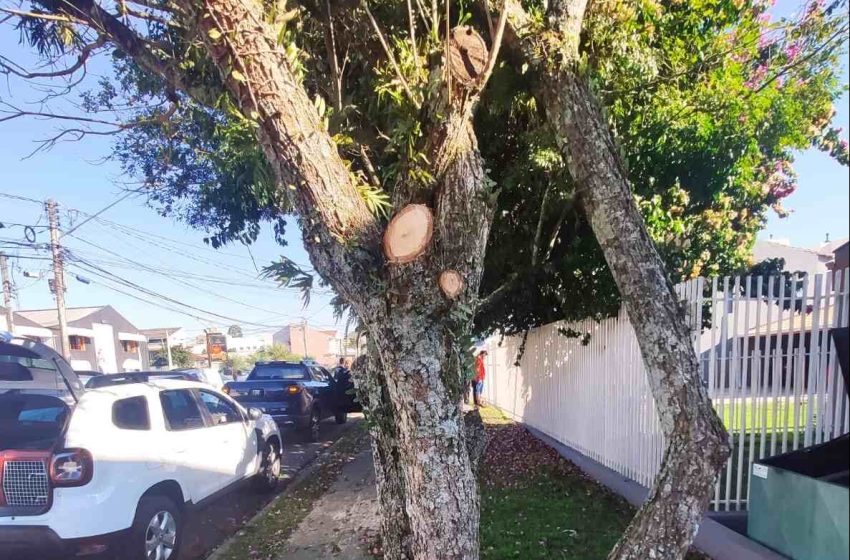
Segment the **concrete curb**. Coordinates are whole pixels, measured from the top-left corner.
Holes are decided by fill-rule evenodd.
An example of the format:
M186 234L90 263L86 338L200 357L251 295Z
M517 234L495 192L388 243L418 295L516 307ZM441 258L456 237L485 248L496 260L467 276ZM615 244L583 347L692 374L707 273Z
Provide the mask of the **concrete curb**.
M703 518L694 542L695 547L716 560L787 560L785 557L734 531L711 518L709 513ZM648 489L590 458L537 429L522 423L534 436L551 446L563 457L575 464L588 476L622 497L635 507L642 505L648 494Z
M352 431L363 427L361 423L350 425L334 443L323 449L312 461L297 472L293 478L289 481L284 489L259 510L235 532L214 549L209 555L205 557L205 560L221 560L239 533L245 527L253 523L266 514L276 503L280 498L286 494L289 490L314 474L320 467L322 463L319 460L329 452L337 448L344 442L343 438L352 433Z

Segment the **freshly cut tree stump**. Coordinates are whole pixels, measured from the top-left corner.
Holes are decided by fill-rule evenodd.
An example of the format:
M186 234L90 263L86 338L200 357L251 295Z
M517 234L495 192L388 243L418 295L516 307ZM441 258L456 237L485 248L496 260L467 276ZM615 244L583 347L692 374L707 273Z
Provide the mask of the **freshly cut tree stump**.
M489 56L489 51L483 38L470 26L459 26L452 29L449 47L451 76L468 88L476 85L486 66Z
M408 263L419 257L426 249L433 235L433 216L431 211L427 206L420 204L412 204L406 206L394 216L388 225L383 237L383 248L388 261L394 263Z
M462 291L464 287L464 280L460 273L454 270L449 269L442 272L439 277L438 282L443 293L450 299L456 298Z

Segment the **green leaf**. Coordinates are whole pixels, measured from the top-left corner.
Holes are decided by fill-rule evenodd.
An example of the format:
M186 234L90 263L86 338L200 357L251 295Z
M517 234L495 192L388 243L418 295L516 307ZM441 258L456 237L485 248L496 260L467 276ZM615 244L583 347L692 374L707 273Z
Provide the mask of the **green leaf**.
M212 28L208 31L208 35L214 42L219 40L222 36L222 34L219 30L215 28Z
M233 70L231 73L232 78L238 82L243 83L247 83L247 79L242 73L237 70Z

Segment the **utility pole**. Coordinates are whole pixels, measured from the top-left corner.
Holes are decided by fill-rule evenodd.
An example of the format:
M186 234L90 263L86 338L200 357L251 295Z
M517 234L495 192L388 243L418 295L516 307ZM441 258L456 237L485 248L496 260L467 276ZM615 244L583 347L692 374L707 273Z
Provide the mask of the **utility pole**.
M7 259L5 253L0 250L0 278L2 278L2 285L4 306L6 315L7 328L9 332L14 333L13 311L11 306L12 292L12 286L7 263Z
M303 352L304 359L306 359L308 355L307 348L307 322L306 318L302 318L302 334L304 351Z
M167 354L168 367L169 371L173 369L173 363L169 337L170 332L167 329L165 332L165 342Z
M49 223L53 263L54 281L54 293L56 300L59 329L61 353L66 360L70 360L70 342L68 337L64 293L65 289L63 265L59 240L59 222L57 206L54 200L50 199L45 204Z

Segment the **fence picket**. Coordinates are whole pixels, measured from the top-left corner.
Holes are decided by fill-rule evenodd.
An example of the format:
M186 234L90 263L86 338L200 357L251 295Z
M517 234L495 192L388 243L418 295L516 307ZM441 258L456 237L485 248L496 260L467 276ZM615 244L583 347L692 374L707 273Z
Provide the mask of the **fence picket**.
M692 279L676 287L700 362L701 374L716 409L727 424L735 451L715 485L711 507L716 510L746 510L750 498L747 478L752 462L781 451L817 443L848 431L850 413L829 330L848 323L848 285L844 270L831 274L802 279L802 294L788 289L781 276L732 278ZM622 308L616 317L599 321L592 320L546 325L530 331L520 366L514 366L523 336L490 339L486 391L487 400L517 420L523 421L642 485L650 486L659 468L665 446L637 340L628 316ZM563 326L592 334L588 345L558 333ZM703 333L701 327L704 303L711 314L711 325Z
M823 276L819 273L815 278L812 300L812 321L809 331L809 355L807 373L807 409L804 439L804 446L812 445L814 428L814 410L816 406L816 400L817 376L812 375L816 370L814 366L818 363L819 356L820 334L819 327L821 299Z

